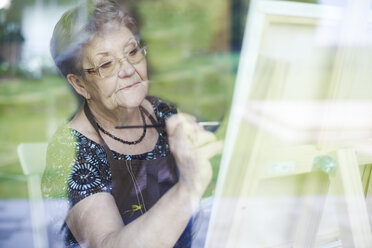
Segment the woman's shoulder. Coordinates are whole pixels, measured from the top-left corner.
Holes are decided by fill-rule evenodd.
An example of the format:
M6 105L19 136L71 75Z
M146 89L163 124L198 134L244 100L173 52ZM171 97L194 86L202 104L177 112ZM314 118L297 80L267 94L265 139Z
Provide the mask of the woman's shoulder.
M83 135L74 129L69 126L69 123L64 123L57 129L53 136L49 139L48 144L46 156L46 169L44 173L49 171L54 171L59 172L64 171L66 174L68 171L75 162L77 158L81 152L80 151L82 144L86 140L85 144L89 140Z
M102 167L107 166L107 159L103 147L88 138L76 130L72 128L66 123L59 128L55 133L48 144L46 160L46 168L43 175L42 184L42 189L44 196L48 198L53 197L67 197L67 192L71 189L75 182L72 180L74 173L81 173L81 171L87 171L88 174L91 170L95 171Z
M42 183L42 188L43 196L47 198L51 198L58 197L56 198L66 197L66 185L65 181L74 162L76 155L76 149L77 145L76 138L73 133L71 129L68 129L67 123L59 127L48 143L46 158L46 167L43 174Z
M72 129L68 127L70 126L66 123L62 125L57 129L57 130L49 141L48 144L47 154L47 158L51 155L61 153L75 153L76 151L77 142L77 138Z
M66 157L70 162L72 161L76 162L81 156L90 154L97 155L95 150L98 149L104 150L102 146L94 140L77 130L73 128L68 124L65 124L59 127L53 136L50 140L48 144L47 155L47 163L49 159L50 164L54 163L61 159L66 160Z

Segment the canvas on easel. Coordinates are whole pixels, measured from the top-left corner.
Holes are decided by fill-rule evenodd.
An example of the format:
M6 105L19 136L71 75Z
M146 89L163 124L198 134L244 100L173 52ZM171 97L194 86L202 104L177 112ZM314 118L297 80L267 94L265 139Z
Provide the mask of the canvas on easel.
M302 247L372 247L371 231L359 168L360 159L372 161L368 151L372 143L371 129L372 125L371 114L372 84L370 84L372 62L366 58L371 58L371 38L368 31L372 27L368 1L351 1L342 6L334 6L278 1L255 0L251 4L245 34L225 146L220 169L207 239L206 247ZM351 29L354 23L361 23L358 27ZM361 37L364 44L358 42Z

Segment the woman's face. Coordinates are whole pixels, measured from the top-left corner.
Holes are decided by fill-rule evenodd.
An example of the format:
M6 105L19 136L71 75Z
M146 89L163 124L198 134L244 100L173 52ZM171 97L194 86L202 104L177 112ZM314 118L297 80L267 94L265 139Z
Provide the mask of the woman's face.
M138 64L132 64L124 59L121 63L120 68L114 72L112 76L107 76L103 78L97 75L90 74L85 72L86 78L85 87L91 101L109 110L114 110L119 107L132 108L140 105L148 93L148 84L146 59L142 59ZM134 36L130 30L123 25L119 28L113 28L108 31L99 34L88 44L84 47L82 64L84 69L93 68L104 64L108 61L112 61L113 57L119 63L118 59L126 57L134 48L136 44Z

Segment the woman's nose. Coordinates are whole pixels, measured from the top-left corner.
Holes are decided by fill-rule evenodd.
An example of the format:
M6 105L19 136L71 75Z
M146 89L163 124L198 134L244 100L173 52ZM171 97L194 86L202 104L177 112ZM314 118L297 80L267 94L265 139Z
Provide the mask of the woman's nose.
M133 65L126 60L125 60L121 63L119 71L118 76L122 78L131 76L135 73L135 69Z

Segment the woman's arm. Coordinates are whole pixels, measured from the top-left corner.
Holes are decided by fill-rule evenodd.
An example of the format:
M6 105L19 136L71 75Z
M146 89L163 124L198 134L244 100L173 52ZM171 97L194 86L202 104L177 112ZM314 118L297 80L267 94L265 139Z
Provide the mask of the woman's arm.
M110 193L97 193L82 200L71 209L66 220L68 226L82 247L96 247L100 248L113 247L173 247L181 235L189 221L198 203L211 179L211 169L208 159L221 149L221 144L215 141L215 137L198 126L192 118L182 115L176 115L169 118L167 122L167 128L170 146L180 171L180 177L179 182L163 195L151 209L128 225L124 225L114 199Z
M173 247L185 228L191 216L193 211L190 203L188 189L184 188L181 184L177 183L147 212L129 224L124 226L114 199L111 194L103 192L92 195L82 200L71 209L66 221L70 229L79 243L83 247L97 247L101 248L112 247Z

